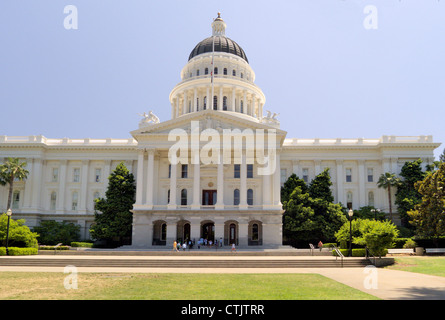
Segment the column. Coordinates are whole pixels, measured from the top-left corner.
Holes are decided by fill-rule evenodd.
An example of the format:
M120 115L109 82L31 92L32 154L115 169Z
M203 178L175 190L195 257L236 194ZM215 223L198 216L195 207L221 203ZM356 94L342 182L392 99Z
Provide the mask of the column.
M146 189L146 203L147 209L152 209L153 207L153 198L154 182L155 184L154 177L154 154L155 150L149 148L148 152L147 171L146 176L147 174Z
M224 218L222 217L215 217L214 222L215 226L215 230L214 235L216 241L217 239L218 243L218 248L219 246L219 242L221 239L223 242L223 246L224 244Z
M193 102L194 112L197 112L198 111L197 98L197 88L194 88L194 100Z
M136 205L142 205L143 197L143 174L144 154L144 150L142 149L141 148L138 152L137 178L136 187Z
M59 176L59 191L57 195L57 200L58 204L56 209L59 213L63 213L65 209L65 190L66 182L67 164L67 160L61 160Z
M273 195L274 201L274 206L282 206L281 199L281 172L280 159L280 155L277 149L275 158L276 164L276 166L275 171L273 175L273 189L274 197Z
M33 190L31 202L31 208L35 210L39 210L41 206L41 190L42 190L41 186L42 180L43 160L39 159L34 159L33 168Z
M170 187L170 201L168 205L168 209L171 210L175 210L177 207L176 197L177 193L177 164L171 164L171 168Z
M193 185L193 201L191 207L191 209L200 209L200 163L195 163L193 166L194 170Z
M177 233L176 235L177 227L177 222L174 220L169 220L167 221L166 230L166 245L168 248L172 248L173 243L176 239Z
M359 207L367 206L366 205L366 201L365 182L366 177L365 174L365 161L363 160L359 160L358 163L358 173L359 193Z
M235 111L236 101L236 87L233 87L232 90L232 102L231 106L230 111L234 111L233 112Z
M255 114L256 101L256 97L255 94L253 94L252 99L251 114L251 116L254 116Z
M198 217L191 217L190 220L190 225L191 229L190 234L191 240L192 240L196 241L196 245L197 247L197 242L200 239L201 235L201 229L200 218Z
M263 209L270 209L272 202L271 196L273 189L272 191L271 175L266 174L262 176L263 199Z
M246 221L239 221L238 224L238 246L241 247L247 247L248 245L248 222Z
M248 92L244 91L243 100L243 109L242 113L245 114L247 113L247 93Z
M244 210L248 209L247 200L247 170L246 157L245 150L242 150L241 162L240 169L240 200L239 209Z
M176 110L175 108L176 117L179 117L180 114L179 109L180 111L179 102L179 96L177 96L176 99Z
M34 175L35 174L34 169L33 158L29 158L25 160L27 164L26 168L29 172L28 178L25 181L24 199L23 206L24 209L29 209L31 206L32 197L33 191L37 191L33 187L33 180L35 180Z
M86 213L87 209L86 207L87 199L88 180L89 160L82 160L81 177L81 183L80 198L79 209L79 213Z
M343 173L343 160L336 160L337 168L336 167L337 175L337 202L345 203L343 185L344 176Z
M315 167L315 176L319 175L321 172L321 160L316 160L314 161Z
M223 110L223 86L220 86L220 89L218 101L218 110Z
M208 86L206 89L206 110L209 109L211 109L213 98L211 100L210 97L210 89Z
M183 107L183 114L186 114L187 112L187 91L184 91L183 98L184 96Z
M215 205L215 209L220 209L220 210L224 209L224 172L223 157L222 150L220 150L219 157L219 161L217 167L217 202Z

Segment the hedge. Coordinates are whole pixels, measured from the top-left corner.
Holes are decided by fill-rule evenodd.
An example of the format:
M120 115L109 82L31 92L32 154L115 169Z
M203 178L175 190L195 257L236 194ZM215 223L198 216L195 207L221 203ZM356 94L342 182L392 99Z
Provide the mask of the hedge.
M68 246L57 246L59 247L53 246L39 246L39 250L68 250L71 248Z
M9 255L13 256L24 255L37 255L38 253L38 249L36 248L26 248L12 247L8 247ZM0 247L0 256L6 256L6 248L4 247Z
M361 248L357 249L352 249L352 256L355 257L365 257L366 255L366 249L364 248ZM349 249L339 249L342 254L346 257L349 256ZM332 252L334 256L337 256L337 254L335 250L332 251ZM387 250L385 248L385 255L387 254Z
M71 242L71 247L82 247L91 248L93 247L93 243L87 242Z

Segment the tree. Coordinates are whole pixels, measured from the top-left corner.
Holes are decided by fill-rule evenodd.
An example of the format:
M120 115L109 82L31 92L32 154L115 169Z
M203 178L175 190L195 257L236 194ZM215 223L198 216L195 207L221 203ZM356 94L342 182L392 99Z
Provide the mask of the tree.
M332 203L334 200L331 189L329 188L333 185L332 184L329 172L329 168L326 168L323 172L316 176L312 181L309 187L309 193L312 198L320 198Z
M423 181L420 181L415 184L416 189L422 196L421 202L415 205L413 210L408 211L408 215L410 219L410 223L415 226L418 235L430 238L433 238L436 243L439 237L445 235L445 162L442 162L437 170L428 174Z
M25 220L21 219L15 220L10 217L9 237L8 244L11 247L32 247L37 248L38 244L37 240L38 234L33 232L24 224ZM0 216L0 240L1 246L6 246L6 238L8 217L5 213Z
M123 163L120 163L112 173L109 178L108 188L106 192L106 198L100 198L95 200L95 222L90 229L91 236L95 239L100 240L105 240L108 242L116 242L120 245L131 237L132 223L132 214L130 211L133 207L135 199L135 182L133 174L129 172Z
M0 185L4 185L9 184L9 189L7 205L7 209L11 209L14 182L16 179L20 181L26 179L29 173L25 168L27 164L26 162L21 162L19 158L11 158L9 157L5 163L0 166Z
M396 175L392 173L387 172L383 174L382 174L379 179L376 185L380 188L387 189L388 193L389 208L390 218L391 222L393 220L392 213L392 208L391 189L392 187L396 187L400 185L400 179L396 177Z
M384 255L386 249L392 247L395 239L398 237L399 233L396 226L391 222L387 220L383 221L379 221L366 219L354 219L351 224L352 228L352 242L358 245L365 246L369 249L371 254L376 256L380 256ZM335 235L338 242L342 242L349 241L350 233L350 227L349 223L345 223L338 231Z
M397 206L397 210L399 214L402 221L402 225L407 226L409 225L407 212L414 209L415 205L421 202L422 195L416 190L415 185L418 181L422 181L425 177L425 173L422 169L422 160L418 158L418 160L410 162L405 162L404 166L402 167L400 175L402 178L396 192L395 197L395 202Z
M439 157L439 161L441 162L445 162L445 147L442 153Z
M304 180L299 178L296 174L292 174L286 181L281 189L281 199L282 203L288 201L291 194L295 189L296 187L300 187L302 193L306 193L308 190L308 188Z
M33 228L33 231L39 234L39 243L47 245L55 245L58 243L62 243L69 246L71 242L80 240L80 226L76 224L63 221L64 222L58 222L51 220L48 221L41 221L39 226Z

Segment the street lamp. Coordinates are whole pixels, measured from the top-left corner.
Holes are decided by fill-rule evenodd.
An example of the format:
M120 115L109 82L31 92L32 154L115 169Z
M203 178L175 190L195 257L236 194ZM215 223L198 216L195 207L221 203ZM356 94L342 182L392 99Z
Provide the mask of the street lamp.
M377 220L377 211L379 214L381 210L379 209L371 209L371 212L373 212L375 217L374 216L375 220Z
M8 217L7 227L6 242L6 255L9 255L8 245L9 239L9 231L10 219L12 214L12 210L9 208L6 213Z
M352 257L352 224L353 210L351 209L349 209L348 213L350 224L350 236L349 251L349 255L347 256Z

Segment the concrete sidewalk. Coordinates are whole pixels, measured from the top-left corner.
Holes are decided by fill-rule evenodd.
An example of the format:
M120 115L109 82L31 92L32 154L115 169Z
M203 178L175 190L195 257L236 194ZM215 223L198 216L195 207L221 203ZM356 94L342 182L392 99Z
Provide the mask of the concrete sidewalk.
M358 268L188 268L184 269L178 268L97 268L89 267L85 268L79 267L78 272L123 273L239 273L306 273L319 274L382 299L389 300L445 300L445 277L433 276L409 272L370 267ZM5 271L42 272L64 272L64 268L58 267L33 267L5 266L0 268L0 272ZM141 259L153 259L153 257L141 257ZM62 256L53 256L56 260ZM243 259L253 259L250 257L243 257ZM297 257L287 258L290 259L300 259ZM270 259L270 257L264 257L264 259ZM312 257L315 259L321 259L318 257ZM86 255L84 259L89 259Z

